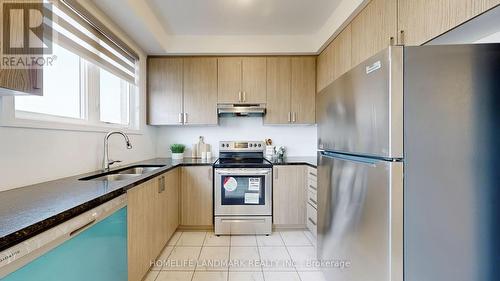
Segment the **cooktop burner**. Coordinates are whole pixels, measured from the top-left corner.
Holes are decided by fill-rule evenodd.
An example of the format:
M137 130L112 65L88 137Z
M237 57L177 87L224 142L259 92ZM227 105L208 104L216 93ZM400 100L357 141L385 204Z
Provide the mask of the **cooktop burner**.
M220 158L215 162L214 167L223 168L265 168L272 167L272 163L264 158Z
M272 167L272 163L264 158L265 143L257 141L224 141L219 143L219 158L213 166L217 168L265 168Z

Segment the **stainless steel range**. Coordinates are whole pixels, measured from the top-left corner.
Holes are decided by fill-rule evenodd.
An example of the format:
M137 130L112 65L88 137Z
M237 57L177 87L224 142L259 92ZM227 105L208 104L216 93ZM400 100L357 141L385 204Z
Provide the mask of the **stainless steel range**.
M272 230L272 164L264 158L265 143L257 141L224 141L219 143L219 158L215 164L214 202L215 206L215 235L241 234L271 234Z

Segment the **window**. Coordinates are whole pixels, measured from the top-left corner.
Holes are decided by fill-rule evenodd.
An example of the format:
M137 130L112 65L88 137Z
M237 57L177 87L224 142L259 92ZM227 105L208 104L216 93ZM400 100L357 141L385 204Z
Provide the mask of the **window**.
M99 93L100 101L99 105L100 111L100 121L108 123L125 125L129 124L130 115L129 113L130 107L129 103L130 95L129 93L130 87L129 83L101 68L99 72L100 81L99 86Z
M15 98L15 110L36 113L65 117L75 118L79 119L83 117L81 87L80 81L81 77L81 60L79 56L59 46L54 44L53 51L57 58L57 62L53 66L44 68L43 77L43 96L19 96Z
M45 37L43 42L52 44L53 53L45 55L55 58L52 65L45 65L43 71L43 96L21 96L0 98L0 125L13 126L92 130L107 130L114 128L138 130L140 117L139 96L135 85L136 79L138 55L81 5L76 1L62 0L52 2L45 7L43 22L46 29L54 35Z

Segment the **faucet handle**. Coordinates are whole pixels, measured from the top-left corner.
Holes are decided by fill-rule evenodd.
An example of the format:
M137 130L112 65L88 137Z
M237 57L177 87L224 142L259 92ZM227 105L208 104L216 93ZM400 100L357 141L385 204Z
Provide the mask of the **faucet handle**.
M123 161L117 160L109 160L108 163L110 165L112 165L116 163L120 163Z

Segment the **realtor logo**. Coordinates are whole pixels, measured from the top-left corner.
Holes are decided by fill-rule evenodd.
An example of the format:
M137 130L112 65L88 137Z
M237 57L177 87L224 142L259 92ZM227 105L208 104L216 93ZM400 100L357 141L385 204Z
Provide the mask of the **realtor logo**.
M0 0L2 4L2 46L1 63L0 68L8 68L25 69L40 68L48 65L52 65L53 58L44 57L44 55L51 54L53 37L52 26L52 4L41 1L18 1Z

